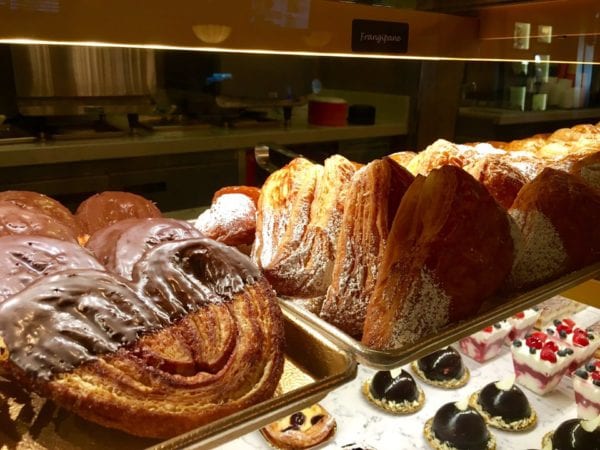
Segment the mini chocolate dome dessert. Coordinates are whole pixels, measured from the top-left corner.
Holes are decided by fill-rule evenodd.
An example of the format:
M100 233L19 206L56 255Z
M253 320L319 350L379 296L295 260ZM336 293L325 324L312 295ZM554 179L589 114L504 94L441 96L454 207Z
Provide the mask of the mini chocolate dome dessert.
M366 381L363 385L363 392L369 401L378 407L390 412L398 414L408 414L413 413L421 409L424 403L424 394L422 390L415 382L412 376L404 370L396 371L378 371L370 381Z
M464 366L461 356L453 347L449 346L430 354L411 363L411 369L422 381L435 386L450 389L456 389L465 385L468 381L470 376L468 368Z
M573 419L568 420L560 424L554 432L547 433L542 440L542 446L543 450L600 450L600 415L593 420Z
M433 449L438 450L446 450L450 449L465 450L494 450L496 447L496 441L494 436L490 433L482 416L473 408L469 406L467 401L452 403L448 403L442 406L436 413L434 417L429 419L425 424L424 433L426 440Z
M536 425L537 419L536 412L532 409L527 398L521 389L514 384L514 375L500 381L488 384L482 389L474 393L470 399L470 405L478 411L490 426L507 431L520 431L528 429Z

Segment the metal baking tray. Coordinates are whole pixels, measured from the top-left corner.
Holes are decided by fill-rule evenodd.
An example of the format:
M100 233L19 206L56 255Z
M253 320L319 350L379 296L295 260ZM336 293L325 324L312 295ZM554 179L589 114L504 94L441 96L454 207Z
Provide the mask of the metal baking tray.
M34 394L27 393L9 381L0 377L0 449L30 449L93 450L105 449L120 450L133 450L147 448L158 450L187 449L208 449L257 429L280 418L317 402L326 396L328 392L354 379L356 375L357 364L350 354L342 349L325 336L312 330L301 318L284 310L286 346L286 359L284 371L279 387L281 393L273 398L169 440L161 441L139 438L117 431L105 428L87 421Z
M389 369L403 365L428 354L459 339L470 335L498 321L506 318L526 308L536 305L561 292L600 275L600 263L596 263L552 281L533 289L502 297L498 296L486 301L480 314L470 319L446 327L437 333L428 336L409 346L383 351L371 349L349 335L310 312L292 300L279 299L283 309L291 312L309 323L315 330L328 336L342 348L352 353L359 362L369 367L377 369Z

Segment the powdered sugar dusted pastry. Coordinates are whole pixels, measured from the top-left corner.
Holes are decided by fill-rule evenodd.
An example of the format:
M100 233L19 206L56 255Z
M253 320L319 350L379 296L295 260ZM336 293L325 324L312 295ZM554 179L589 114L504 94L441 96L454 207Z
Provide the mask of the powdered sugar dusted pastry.
M199 215L194 226L205 236L231 246L250 246L254 241L256 226L256 206L260 192L258 188L243 186L236 186L221 189L215 193L211 207Z
M321 317L351 335L359 338L362 334L367 305L373 290L379 266L387 241L389 229L401 199L413 179L410 173L388 158L374 161L357 171L346 194L343 218L334 262L332 281L321 311Z
M520 388L514 384L515 379L514 374L508 377L499 381L488 384L471 396L469 402L470 406L477 410L490 426L507 431L522 431L532 428L537 423L537 414L532 408L526 396Z
M451 166L445 166L432 172L427 178L417 177L404 196L393 223L373 294L368 306L362 342L375 349L395 348L410 344L452 322L464 319L476 313L485 299L499 288L513 263L513 243L507 214L495 201L483 186L461 169Z
M331 281L331 275L335 253L335 246L342 218L346 190L355 171L355 165L341 155L335 155L325 160L324 167L318 166L307 168L308 176L298 173L298 177L309 176L311 179L313 171L315 180L313 195L305 198L311 202L301 205L303 214L309 214L300 218L300 222L295 222L293 213L288 219L287 226L292 228L292 237L287 233L277 245L274 256L270 263L265 265L264 258L258 258L263 270L278 293L289 296L312 297L324 295ZM263 187L262 194L259 203L259 218L262 222L261 235L265 230L265 216L271 190L271 175ZM264 250L267 236L263 236L261 244ZM257 256L264 252L257 248ZM307 195L311 187L307 186ZM299 229L306 224L305 229ZM269 185L269 191L265 186Z
M569 172L582 178L588 185L597 190L600 191L600 152L596 152L588 155L575 161L571 167Z
M402 151L391 154L387 156L395 161L395 162L404 167L407 167L411 160L415 157L417 153L410 151Z
M324 443L331 439L334 435L336 430L336 424L335 420L324 408L316 404L284 418L272 423L261 429L262 436L276 449L289 450L299 450L311 448Z
M380 371L375 374L372 379L363 383L362 390L367 399L376 406L388 412L396 414L411 414L421 409L425 400L425 396L422 389L418 385L410 374L402 369L398 369L390 371Z
M600 195L578 178L562 171L546 168L539 176L521 189L510 211L523 235L522 245L518 250L511 276L511 284L515 287L531 286L600 260L600 229L597 225L600 221Z
M447 165L451 165L459 167L463 167L464 163L459 147L455 144L443 139L438 139L424 150L418 153L410 162L406 168L414 175L427 175L434 169Z

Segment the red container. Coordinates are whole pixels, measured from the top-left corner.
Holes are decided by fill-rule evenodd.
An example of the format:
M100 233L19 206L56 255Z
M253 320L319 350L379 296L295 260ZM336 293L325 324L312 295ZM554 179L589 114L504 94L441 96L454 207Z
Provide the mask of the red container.
M346 101L340 98L328 97L322 97L309 100L308 109L308 123L313 125L326 126L345 126L347 122L348 109L348 105Z

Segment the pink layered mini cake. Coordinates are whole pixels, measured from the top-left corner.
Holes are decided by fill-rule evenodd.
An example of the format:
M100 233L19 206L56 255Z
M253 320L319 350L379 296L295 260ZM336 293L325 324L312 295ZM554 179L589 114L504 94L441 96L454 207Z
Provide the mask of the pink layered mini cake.
M538 308L530 308L518 313L507 319L512 328L507 337L506 342L510 345L514 339L523 339L533 328L540 315L540 312Z
M547 328L546 332L551 339L574 350L574 360L569 369L569 373L573 372L578 367L586 363L593 355L596 350L600 345L600 337L594 333L585 329L578 327L574 321L568 318L560 320L558 319L554 320L553 325Z
M595 419L600 413L600 360L586 364L577 370L573 379L573 385L575 393L575 398L577 406L578 417L587 420Z
M504 320L493 325L489 326L478 332L468 337L464 338L459 341L459 345L462 353L479 362L483 362L495 356L500 352L503 343L512 328L508 321Z
M516 339L511 346L511 350L517 383L538 394L543 395L552 390L556 387L574 359L573 350L565 346L561 346L556 342L552 340L543 332L535 332L522 340Z

